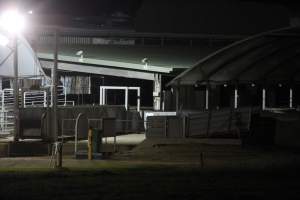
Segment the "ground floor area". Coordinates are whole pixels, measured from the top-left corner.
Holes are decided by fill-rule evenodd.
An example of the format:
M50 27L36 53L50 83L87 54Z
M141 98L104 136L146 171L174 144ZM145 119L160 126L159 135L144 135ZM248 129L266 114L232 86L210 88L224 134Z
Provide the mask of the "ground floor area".
M63 169L54 169L49 166L49 157L28 157L0 158L0 190L2 199L109 199L205 199L211 200L216 199L300 199L299 173L300 153L280 149L264 148L247 148L243 149L237 145L223 145L201 144L189 141L185 144L176 142L153 141L129 151L119 153L111 158L103 160L78 160L66 155L63 160Z

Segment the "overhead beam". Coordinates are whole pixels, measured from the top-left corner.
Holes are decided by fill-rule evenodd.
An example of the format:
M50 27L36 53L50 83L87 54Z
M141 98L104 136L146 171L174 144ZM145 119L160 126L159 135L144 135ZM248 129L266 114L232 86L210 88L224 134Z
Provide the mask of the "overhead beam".
M154 81L154 73L149 73L137 71L133 71L129 70L112 68L98 66L78 65L80 64L65 63L59 62L58 65L58 69L61 70L71 72L78 72L82 73L95 74L113 76L128 78L140 79L145 80L149 80ZM41 64L43 68L48 69L52 69L53 67L53 62L45 60L41 60Z

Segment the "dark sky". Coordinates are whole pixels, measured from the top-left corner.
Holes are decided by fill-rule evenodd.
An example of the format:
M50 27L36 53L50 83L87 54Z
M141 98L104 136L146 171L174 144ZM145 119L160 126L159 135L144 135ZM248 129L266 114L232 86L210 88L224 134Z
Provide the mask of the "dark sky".
M129 15L134 16L136 12L145 0L0 0L0 6L4 6L13 4L12 1L17 3L26 10L33 10L39 14L58 14L82 16L96 16L109 14L115 12L121 11ZM296 1L286 0L230 0L233 1L240 1L247 2L251 1L262 2L272 4L281 4L290 8L290 9L294 9L298 7ZM167 2L171 4L181 2L184 4L188 4L192 2L188 0L161 0L157 1L153 0L154 4L158 2ZM226 0L209 0L217 3ZM199 2L204 0L199 0Z
M0 9L13 4L18 4L24 11L33 10L34 14L32 17L33 20L39 19L38 23L49 24L70 25L92 27L96 26L105 29L115 28L126 29L134 29L141 32L163 32L186 33L211 33L216 34L220 33L233 34L242 34L247 33L251 34L262 31L275 28L289 25L290 16L298 16L300 20L299 4L294 1L284 0L191 0L0 0ZM125 22L119 21L119 18L116 19L116 13L123 13L119 16L124 16ZM252 5L259 4L258 7Z
M1 7L11 6L12 5L17 4L25 10L33 10L37 14L52 14L61 15L84 16L97 16L106 15L111 13L120 11L129 15L134 15L136 11L140 5L142 0L14 0L16 1L8 0L0 0Z

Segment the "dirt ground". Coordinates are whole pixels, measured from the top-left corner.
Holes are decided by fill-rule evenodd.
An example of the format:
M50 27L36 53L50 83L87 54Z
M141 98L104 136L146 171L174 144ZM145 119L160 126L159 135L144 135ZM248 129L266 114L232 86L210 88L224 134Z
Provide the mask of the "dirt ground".
M155 141L145 141L137 147L129 151L120 152L106 160L76 160L69 156L64 157L62 170L54 169L49 166L50 162L49 157L0 158L0 187L1 199L122 199L205 199L252 199L300 199L299 169L300 163L300 155L298 151L275 148L247 147L243 148L235 143L214 145L192 141L179 142L175 141Z

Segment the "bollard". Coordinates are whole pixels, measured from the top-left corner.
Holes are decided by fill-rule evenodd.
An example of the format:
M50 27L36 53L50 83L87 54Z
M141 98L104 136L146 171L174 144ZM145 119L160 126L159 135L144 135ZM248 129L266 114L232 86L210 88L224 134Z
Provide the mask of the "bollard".
M201 152L200 157L200 163L202 169L204 166L204 156L203 152Z
M88 159L91 160L93 159L92 150L92 129L90 128L88 132Z
M62 168L62 164L63 150L63 144L62 142L58 142L57 145L58 145L57 150L58 148L57 157L56 168Z

